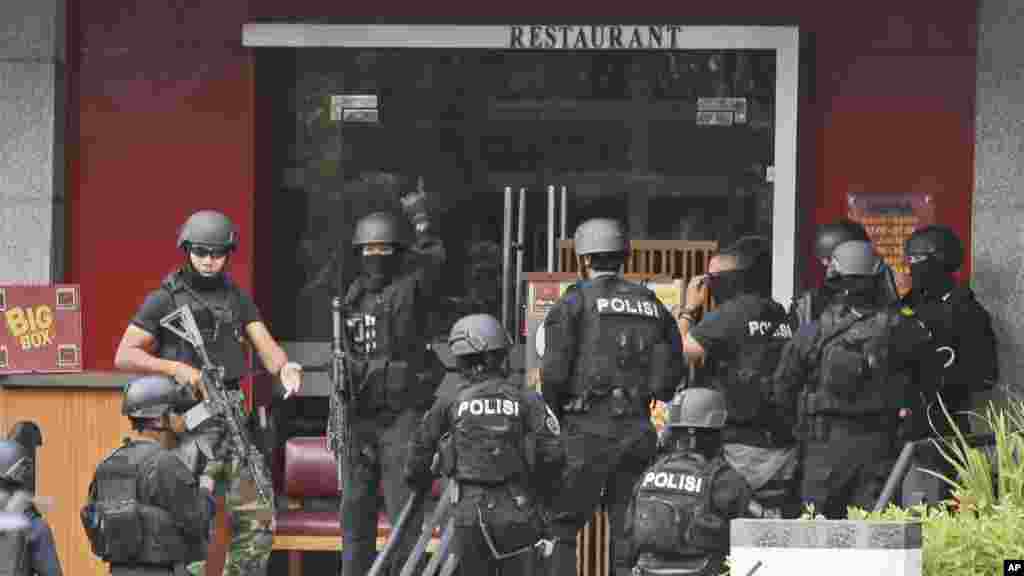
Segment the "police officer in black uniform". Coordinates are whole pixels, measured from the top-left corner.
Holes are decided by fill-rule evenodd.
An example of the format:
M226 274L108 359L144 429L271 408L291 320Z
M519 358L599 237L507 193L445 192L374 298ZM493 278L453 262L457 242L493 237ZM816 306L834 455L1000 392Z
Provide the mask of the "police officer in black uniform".
M917 364L931 337L926 327L909 311L882 304L877 282L883 281L881 260L868 242L854 241L841 244L834 249L828 281L835 295L819 320L802 326L785 350L774 379L774 397L786 415L795 412L800 420L799 433L803 442L801 501L830 518L844 517L848 504L868 508L874 505L892 465L899 412L917 391Z
M32 503L32 496L28 485L34 466L28 450L17 442L10 440L0 440L0 574L15 576L62 576L62 570L56 551L53 535L49 525Z
M377 536L378 486L382 484L386 509L394 522L411 493L402 478L409 442L422 415L431 405L438 382L429 370L427 313L435 307L440 271L445 259L444 247L434 232L426 208L426 194L421 190L402 198L402 206L415 228L416 242L410 247L405 223L388 212L376 212L357 221L352 242L362 261L362 274L353 281L343 301L353 380L358 390L355 422L350 422L356 462L344 462L341 512L344 548L342 572L344 576L363 576L370 568ZM337 418L341 406L332 406L328 432L337 459L345 458ZM406 537L390 568L395 574L401 569L414 541ZM415 527L422 523L422 511L408 522Z
M792 517L799 516L799 505L795 498L795 482L798 459L795 439L771 402L772 378L784 346L793 337L785 309L770 297L770 252L767 239L748 236L714 255L709 262L708 274L693 278L687 290L686 307L678 317L684 351L690 362L704 364L697 373L703 386L719 390L726 398L729 416L722 433L726 457L756 492L759 501ZM696 326L690 327L701 314L708 289L719 307L704 315Z
M184 575L187 563L205 556L211 511L209 492L199 486L197 477L172 450L176 444L176 431L184 429L178 412L194 403L189 389L164 376L146 376L132 381L125 388L121 413L129 418L138 438L130 439L99 463L89 490L89 499L82 511L83 525L90 540L94 554L109 563L112 576L131 576Z
M815 240L815 254L828 274L832 253L836 246L844 242L853 241L871 242L862 224L846 219L841 219L836 222L822 225L818 228ZM833 294L830 283L826 282L820 286L807 291L793 301L789 311L791 325L795 331L801 325L818 319L831 300ZM893 271L883 262L884 280L878 284L885 302L895 303L899 299Z
M912 309L916 315L932 332L934 349L922 364L921 382L935 383L935 390L929 391L912 407L904 440L918 440L936 434L946 436L953 434L936 398L937 393L962 433L969 433L971 425L965 412L972 409L971 394L993 389L998 375L996 343L989 314L976 299L968 286L958 285L953 276L962 263L963 249L960 239L948 226L929 226L915 231L905 243L904 253L911 272L912 288L901 303ZM948 496L948 485L935 477L919 471L919 467L951 474L948 464L930 443L918 443L918 464L911 466L903 486L904 503L909 504L925 499L936 502Z
M562 493L556 500L550 530L557 542L549 567L553 576L574 576L576 572L576 536L602 502L608 505L610 520L610 538L616 574L628 574L631 568L622 531L626 508L633 486L656 453L657 440L650 417L651 398L668 402L682 377L682 349L677 328L671 314L652 291L622 278L620 273L629 244L619 223L610 219L591 219L578 226L574 239L582 280L568 289L544 319L546 348L542 360L542 393L549 406L561 413L567 449L567 479Z
M557 418L538 394L509 379L507 351L512 343L499 321L490 315L480 314L461 318L452 328L449 339L450 352L455 356L460 379L454 397L440 397L427 413L411 445L406 471L407 481L417 489L426 490L431 482L431 462L436 451L440 454L440 472L454 482L457 501L453 508L455 552L459 559L461 573L467 575L519 575L529 570L543 528L537 505L549 500L559 479L564 457Z
M752 498L751 489L742 476L728 463L723 451L721 431L726 424L728 411L725 397L715 390L695 387L682 390L670 404L667 420L669 453L659 458L645 473L636 487L626 518L625 532L630 543L635 576L656 576L666 574L684 574L696 576L717 576L722 573L723 561L729 550L729 520L743 516L765 517L765 509Z
M192 214L180 229L176 246L185 253L185 263L165 277L160 287L149 294L125 331L115 356L115 365L121 370L165 375L196 389L201 379L200 361L192 345L160 325L160 320L184 304L189 306L199 328L212 361L224 368L224 384L232 393L239 394L239 381L247 372L247 345L254 347L268 373L278 376L285 389L285 398L299 391L303 369L289 358L271 335L251 297L226 274L229 261L239 242L238 230L230 219L220 212L204 210ZM227 511L232 517L232 539L228 549L227 572L232 570L262 574L271 555L272 537L268 523L243 514L239 506L242 502L241 479L248 474L226 440L227 426L220 416L206 420L199 430L208 462L200 481L212 492L225 493Z

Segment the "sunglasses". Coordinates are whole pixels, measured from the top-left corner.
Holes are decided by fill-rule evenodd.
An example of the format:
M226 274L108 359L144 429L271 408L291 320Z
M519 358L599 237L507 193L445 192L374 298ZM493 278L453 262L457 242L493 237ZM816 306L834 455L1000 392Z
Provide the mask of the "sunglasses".
M229 250L222 248L214 248L199 246L192 246L190 249L190 253L197 258L211 257L215 259L225 258Z

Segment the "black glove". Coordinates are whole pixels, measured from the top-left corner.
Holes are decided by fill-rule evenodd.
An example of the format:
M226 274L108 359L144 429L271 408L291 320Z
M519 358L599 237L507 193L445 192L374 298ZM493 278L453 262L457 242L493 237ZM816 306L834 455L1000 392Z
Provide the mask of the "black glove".
M422 472L410 470L407 469L404 474L404 480L409 487L415 492L424 492L430 489L433 481L432 475L428 472Z

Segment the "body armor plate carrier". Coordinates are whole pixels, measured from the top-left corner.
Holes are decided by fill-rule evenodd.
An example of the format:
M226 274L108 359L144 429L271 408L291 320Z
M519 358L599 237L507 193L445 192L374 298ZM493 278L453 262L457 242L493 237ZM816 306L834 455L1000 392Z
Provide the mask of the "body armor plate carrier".
M577 359L573 368L571 383L571 394L584 398L604 398L618 389L625 393L633 411L645 414L650 397L656 392L676 383L668 382L667 361L664 357L669 348L662 331L664 308L651 290L620 278L600 278L594 281L582 283L577 287L583 300L583 313L580 320Z
M657 461L644 475L638 487L634 513L634 546L639 555L648 554L669 562L674 558L691 558L723 553L728 551L729 523L714 510L712 495L713 481L726 462L719 458L708 461L690 454L670 454Z
M155 507L144 501L146 497L143 485L162 448L154 442L130 442L115 451L99 465L89 492L89 502L82 510L82 520L94 554L106 562L133 564L170 565L185 559L188 549L185 539L168 511Z

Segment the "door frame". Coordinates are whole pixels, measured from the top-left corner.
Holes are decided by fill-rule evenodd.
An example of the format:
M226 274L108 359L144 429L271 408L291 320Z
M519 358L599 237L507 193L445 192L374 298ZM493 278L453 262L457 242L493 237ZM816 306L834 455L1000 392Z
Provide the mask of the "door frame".
M787 308L795 294L797 271L797 128L799 85L799 28L795 26L688 26L671 24L643 25L625 25L589 24L578 26L487 25L248 23L242 29L242 45L249 48L277 47L304 48L342 47L351 48L429 48L452 49L463 48L500 50L563 51L576 48L568 46L568 28L582 35L587 28L602 27L611 35L611 29L618 29L622 38L638 34L649 42L642 50L773 50L776 58L774 122L774 146L772 234L772 296ZM627 51L632 49L621 44L608 50ZM651 29L658 29L665 33L658 37L651 35ZM557 37L562 30L562 43Z

